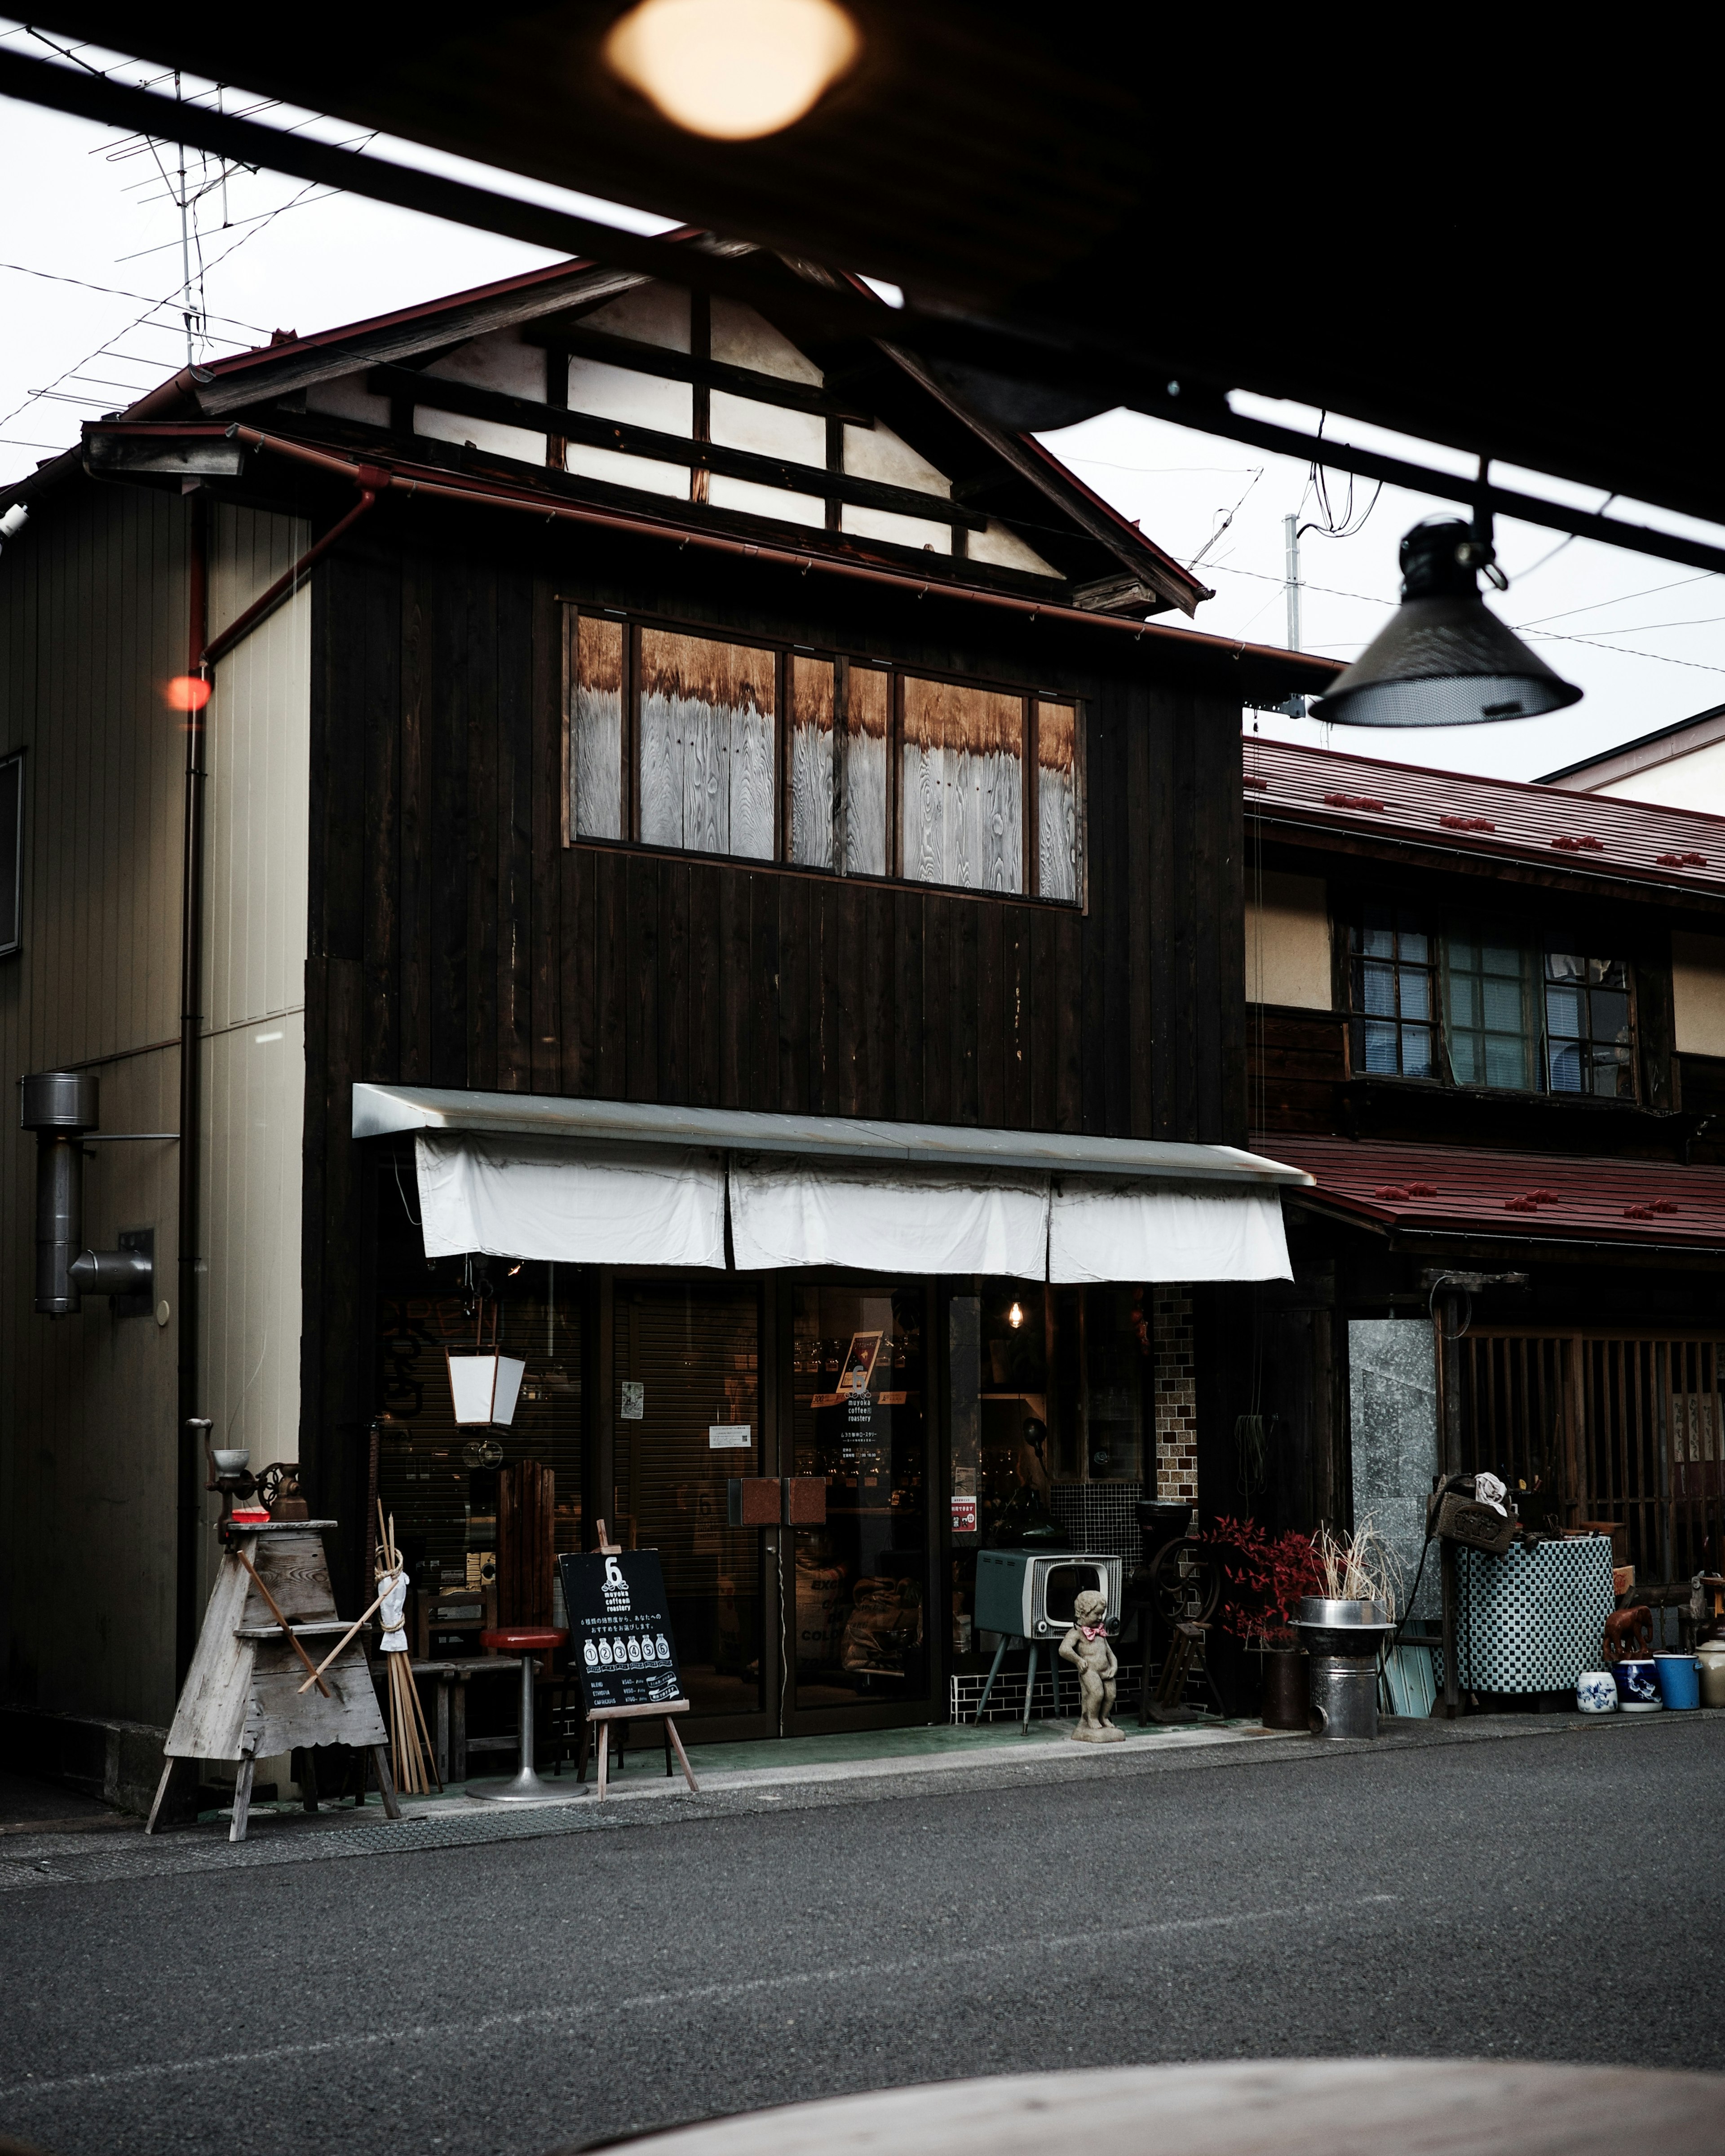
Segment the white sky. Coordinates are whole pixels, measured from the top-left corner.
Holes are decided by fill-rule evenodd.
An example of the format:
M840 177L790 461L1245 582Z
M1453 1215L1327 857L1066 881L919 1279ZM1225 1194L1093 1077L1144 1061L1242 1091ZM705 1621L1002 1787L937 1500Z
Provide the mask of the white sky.
M75 441L81 420L120 407L185 362L177 156L32 106L0 100L0 483ZM1586 690L1581 704L1541 720L1423 732L1330 729L1333 747L1443 767L1527 778L1725 701L1725 579L1531 526L1501 521L1497 540L1512 588L1491 602L1557 670ZM192 178L212 182L196 205L208 321L200 359L264 341L274 327L309 332L507 275L557 258L525 246L264 172L229 175L188 152ZM1216 589L1194 626L1276 645L1286 641L1283 517L1323 522L1306 465L1127 413L1113 413L1045 439L1081 477L1178 558ZM1457 512L1454 504L1386 489L1355 536L1332 539L1308 531L1301 542L1302 648L1353 657L1394 609L1398 539L1422 515ZM416 146L375 138L373 151L651 232L664 220L460 165ZM367 140L349 127L275 107L261 116L357 146ZM1722 540L1722 533L1616 502L1611 514ZM1498 470L1502 482L1599 508L1599 499ZM1263 732L1319 739L1317 724L1259 717ZM40 53L35 37L0 19L0 43ZM1331 422L1331 431L1410 453L1409 444ZM1350 482L1331 472L1329 497L1339 521ZM1410 450L1443 469L1464 469L1451 452ZM124 74L172 91L157 71L133 64ZM1355 525L1375 490L1354 481ZM256 103L228 92L228 110Z

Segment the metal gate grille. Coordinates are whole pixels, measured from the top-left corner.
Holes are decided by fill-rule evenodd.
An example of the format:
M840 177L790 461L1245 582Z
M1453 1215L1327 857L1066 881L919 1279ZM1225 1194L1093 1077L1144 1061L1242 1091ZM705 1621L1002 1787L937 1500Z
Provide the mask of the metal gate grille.
M1566 1526L1584 1519L1619 1522L1627 1530L1628 1553L1642 1584L1671 1584L1716 1567L1725 1548L1725 1399L1721 1399L1725 1333L1674 1334L1602 1331L1528 1333L1486 1327L1470 1329L1461 1339L1462 1457L1476 1466L1491 1466L1509 1482L1554 1491Z

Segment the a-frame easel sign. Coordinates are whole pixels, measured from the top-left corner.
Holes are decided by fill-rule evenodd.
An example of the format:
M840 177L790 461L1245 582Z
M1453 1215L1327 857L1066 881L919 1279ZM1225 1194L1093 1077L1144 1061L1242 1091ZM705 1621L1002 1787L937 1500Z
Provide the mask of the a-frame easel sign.
M562 1554L559 1561L570 1632L569 1655L580 1679L587 1719L599 1728L598 1796L603 1800L607 1792L610 1724L616 1721L662 1718L668 1742L675 1749L691 1791L699 1789L673 1718L690 1710L683 1691L660 1558L657 1550L624 1551L608 1543L602 1520L598 1523L600 1547L596 1552Z

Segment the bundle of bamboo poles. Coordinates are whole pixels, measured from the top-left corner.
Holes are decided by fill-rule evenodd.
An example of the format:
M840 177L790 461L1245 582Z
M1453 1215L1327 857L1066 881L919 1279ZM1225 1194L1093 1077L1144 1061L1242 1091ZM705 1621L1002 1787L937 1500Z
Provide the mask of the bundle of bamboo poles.
M435 1763L435 1753L411 1669L411 1652L386 1652L393 1765L398 1791L407 1794L429 1794L434 1780L439 1794L443 1787ZM394 1540L393 1514L386 1521L380 1501L377 1510L382 1541L377 1551L375 1576L382 1594L385 1580L401 1573L403 1560Z

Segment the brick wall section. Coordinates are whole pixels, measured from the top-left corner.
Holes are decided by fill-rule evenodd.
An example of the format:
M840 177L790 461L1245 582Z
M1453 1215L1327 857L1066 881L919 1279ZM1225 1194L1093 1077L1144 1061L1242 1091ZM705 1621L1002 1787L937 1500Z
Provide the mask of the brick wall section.
M1158 1286L1153 1291L1155 1390L1156 1488L1158 1499L1197 1502L1197 1426L1191 1298L1185 1288Z

